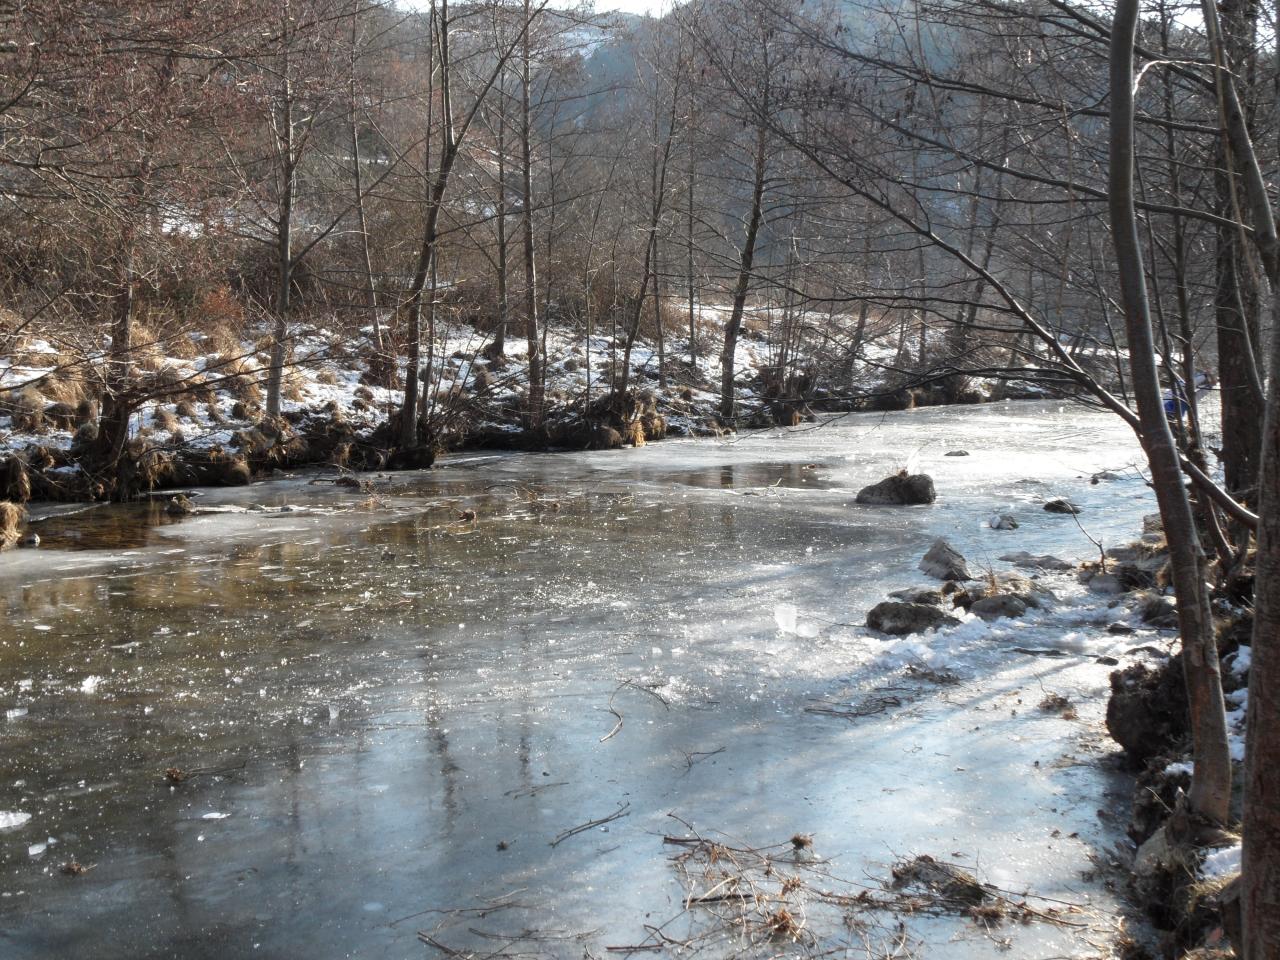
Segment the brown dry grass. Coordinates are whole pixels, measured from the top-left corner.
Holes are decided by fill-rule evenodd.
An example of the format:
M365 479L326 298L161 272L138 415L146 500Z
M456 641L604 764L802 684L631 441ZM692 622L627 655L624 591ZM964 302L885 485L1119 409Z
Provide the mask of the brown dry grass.
M156 428L161 431L172 432L177 429L179 425L176 415L172 410L165 406L157 406L153 414L153 422Z
M7 500L0 502L0 548L5 548L11 546L18 541L20 534L20 528L26 517L26 510L20 505Z

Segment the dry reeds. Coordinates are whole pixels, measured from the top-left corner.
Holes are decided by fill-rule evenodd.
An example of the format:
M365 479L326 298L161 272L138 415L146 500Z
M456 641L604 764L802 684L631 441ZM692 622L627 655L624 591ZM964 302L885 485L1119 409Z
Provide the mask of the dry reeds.
M64 373L49 376L40 381L36 388L49 402L65 404L74 409L78 405L88 396L87 386L84 381Z
M0 502L0 549L10 547L19 540L21 526L26 517L26 509L19 504L6 500Z
M11 456L0 460L0 498L18 503L25 503L31 499L32 489L27 465L23 459L18 456Z
M155 410L152 417L153 423L158 430L172 433L179 426L177 418L174 412L168 408L162 405L158 405Z

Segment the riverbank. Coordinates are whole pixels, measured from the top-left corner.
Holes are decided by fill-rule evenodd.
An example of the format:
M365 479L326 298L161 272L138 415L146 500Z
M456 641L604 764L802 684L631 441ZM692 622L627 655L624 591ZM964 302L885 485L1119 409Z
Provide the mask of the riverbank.
M0 374L0 385L26 383L22 390L0 395L0 499L14 502L125 499L158 490L242 484L274 472L322 465L341 472L425 467L443 452L467 450L609 449L640 445L670 436L704 436L812 422L821 411L905 410L955 400L970 404L1043 392L977 379L962 387L895 387L886 378L895 350L891 342L867 341L860 373L837 392L799 384L783 390L774 385L772 349L762 335L746 333L738 349L737 417L719 415L718 358L705 349L690 356L688 343L673 339L661 365L655 345L640 340L633 349L628 392L616 396L607 392L622 357L614 341L561 331L548 334L544 422L534 431L527 424L527 366L523 348L512 340L498 357L473 334L442 338L428 362L436 388L428 393L428 444L411 450L397 450L401 374L366 351L348 349L333 333L318 329L295 339L285 377L280 418L265 418L262 405L268 358L252 342L188 344L185 350L140 349L136 376L146 400L138 404L122 458L106 477L94 463L100 390L80 365L46 341L31 338Z

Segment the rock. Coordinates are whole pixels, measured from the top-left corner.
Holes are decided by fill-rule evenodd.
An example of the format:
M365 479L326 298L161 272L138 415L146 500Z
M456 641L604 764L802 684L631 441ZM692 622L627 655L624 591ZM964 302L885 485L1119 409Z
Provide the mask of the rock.
M1055 498L1048 501L1044 504L1044 510L1048 512L1060 514L1079 514L1082 510L1069 500L1065 498Z
M1004 617L1013 618L1021 616L1026 613L1027 605L1023 600L1016 596L1009 594L998 594L984 597L973 602L970 607L970 612L980 617L984 620L989 621Z
M998 530L1011 530L1019 528L1019 522L1010 514L997 514L988 519L988 524L991 529Z
M1089 579L1088 588L1091 592L1104 595L1117 595L1125 592L1123 585L1115 575L1099 573Z
M900 600L912 603L923 604L941 605L944 599L941 591L936 589L924 587L915 587L891 592L889 596L894 599Z
M1179 624L1177 609L1173 601L1168 597L1157 595L1149 598L1142 606L1140 615L1143 622L1161 628L1177 628Z
M939 607L918 603L891 601L884 601L872 608L867 615L866 624L870 629L893 635L904 635L921 632L942 625L955 625L960 622L957 618L947 615Z
M1057 600L1056 595L1049 589L1018 574L1001 572L984 579L982 583L956 593L952 600L955 606L970 609L978 602L989 596L1007 596L1017 599L1026 607L1040 609L1048 606Z
M417 446L401 448L394 451L388 460L388 468L394 470L413 470L428 469L434 464L435 456L433 448L426 444Z
M1113 481L1120 480L1121 476L1113 472L1104 470L1092 475L1090 481L1093 486L1105 481Z
M1163 534L1163 526L1161 517L1159 513L1144 515L1143 520L1143 534Z
M1002 561L1011 563L1018 567L1036 570L1069 570L1074 568L1072 564L1050 555L1034 555L1024 551L1003 555L998 559Z
M175 516L187 516L193 514L195 510L191 502L186 496L179 494L168 501L165 508L166 515Z
M605 424L599 424L594 429L592 435L592 443L596 448L609 450L618 449L625 445L621 433L614 428Z
M1141 878L1147 878L1161 870L1174 868L1182 865L1175 846L1170 843L1165 829L1161 827L1141 844L1135 855L1132 871Z
M1106 555L1109 560L1114 560L1118 562L1133 562L1139 559L1142 554L1137 545L1130 544L1121 546L1111 547L1106 550Z
M930 504L936 500L936 494L932 479L924 474L908 475L906 470L864 488L856 496L857 503L869 505L907 505Z
M942 580L963 581L972 580L964 557L947 543L946 539L938 538L919 563L919 569L929 576Z
M1159 568L1164 565L1163 561L1159 561L1154 564L1150 562L1138 563L1122 563L1114 565L1111 570L1126 591L1145 590L1156 586L1159 579Z
M945 456L950 457L962 457L971 455L967 450L953 450L945 453Z
M1124 623L1117 621L1108 625L1107 632L1114 635L1130 635L1136 632L1134 628Z
M34 548L39 547L42 541L38 533L32 532L25 537L21 542L22 547Z

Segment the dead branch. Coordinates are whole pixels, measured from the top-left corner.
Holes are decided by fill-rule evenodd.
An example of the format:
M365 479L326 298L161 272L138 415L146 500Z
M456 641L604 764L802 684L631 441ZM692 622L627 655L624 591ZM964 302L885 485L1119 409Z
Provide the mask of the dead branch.
M608 816L590 821L564 831L549 843L553 847L574 836L598 826L601 826L629 815L630 801L620 805L618 810Z

